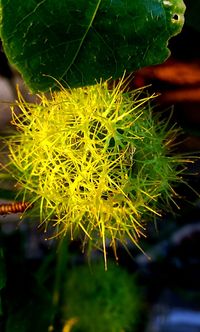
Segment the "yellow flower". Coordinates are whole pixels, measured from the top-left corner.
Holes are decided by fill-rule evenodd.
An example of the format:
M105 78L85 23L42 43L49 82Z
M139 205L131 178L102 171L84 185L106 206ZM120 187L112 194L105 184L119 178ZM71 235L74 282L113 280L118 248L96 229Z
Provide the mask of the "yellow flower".
M162 197L165 202L169 200L172 193L171 184L179 179L179 172L175 169L181 162L175 157L169 156L168 149L169 142L174 136L177 130L166 131L167 124L153 119L148 100L152 97L140 99L140 91L129 93L123 93L122 80L113 90L109 90L107 83L102 83L92 86L52 93L51 99L47 99L44 94L40 96L42 102L38 105L25 103L21 96L19 99L20 115L14 115L13 121L18 130L8 141L12 172L21 188L25 199L34 202L34 206L39 206L41 223L55 226L55 235L70 233L72 238L84 234L84 243L89 239L97 247L103 246L104 255L106 259L106 238L115 249L117 239L125 245L128 237L139 247L138 238L145 232L145 224L152 215L160 215L160 206L157 206Z

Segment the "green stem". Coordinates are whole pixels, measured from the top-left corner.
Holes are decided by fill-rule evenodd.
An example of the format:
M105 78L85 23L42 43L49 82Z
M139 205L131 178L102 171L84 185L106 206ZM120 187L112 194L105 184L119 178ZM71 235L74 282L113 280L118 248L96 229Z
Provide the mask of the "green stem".
M53 295L53 306L56 307L58 306L60 300L60 296L62 289L64 280L66 276L67 267L68 253L68 239L66 235L60 242L58 246L57 253L57 260L55 276L55 281Z

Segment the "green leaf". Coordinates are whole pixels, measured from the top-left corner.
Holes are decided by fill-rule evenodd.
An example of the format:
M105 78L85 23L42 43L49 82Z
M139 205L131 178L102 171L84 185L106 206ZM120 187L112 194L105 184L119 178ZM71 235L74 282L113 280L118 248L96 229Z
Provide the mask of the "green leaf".
M82 86L96 83L100 78L107 79L111 77L116 78L121 77L124 71L130 72L142 67L163 62L169 55L167 44L170 38L180 32L184 21L185 6L182 0L89 0L58 0L0 0L1 6L0 10L1 18L1 36L4 48L9 60L22 74L29 87L34 91L44 91L56 85L55 79L72 87Z

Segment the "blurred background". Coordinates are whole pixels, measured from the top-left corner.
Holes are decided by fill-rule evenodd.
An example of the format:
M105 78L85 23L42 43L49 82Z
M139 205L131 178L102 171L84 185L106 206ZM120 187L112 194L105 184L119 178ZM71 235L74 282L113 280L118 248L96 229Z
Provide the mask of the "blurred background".
M141 332L200 332L200 198L197 194L200 190L200 159L189 165L185 180L190 186L181 186L176 190L181 197L178 201L179 209L174 205L174 211L166 214L160 219L149 225L148 236L141 244L147 256L140 253L131 244L128 250L118 247L119 265L131 276L136 276L135 284L138 289L133 296L138 297L137 324L126 331ZM55 241L45 241L43 233L38 231L36 226L29 221L21 223L17 216L0 217L1 229L0 233L1 247L5 249L4 255L6 259L9 290L3 290L3 296L0 305L0 331L13 332L37 331L87 331L73 328L74 321L66 318L66 324L54 315L54 319L57 323L57 329L47 322L46 316L53 315L51 311L47 311L49 295L41 284L42 277L44 284L51 288L53 279L51 269L46 277L47 266L51 268L58 264L57 259L52 252L55 248ZM178 152L184 153L194 156L199 156L200 148L200 22L200 0L186 0L187 11L185 25L181 34L170 40L169 47L171 51L171 56L166 62L160 65L144 68L133 75L130 84L132 89L149 85L149 91L158 93L155 103L155 112L162 112L164 109L166 114L172 114L171 122L184 129L178 147ZM27 101L35 101L35 97L30 94L19 74L9 65L1 46L0 57L0 128L2 135L8 127L11 119L10 104L16 100L16 84L18 84ZM86 255L80 254L80 243L69 244L68 261L71 270L72 266L88 265L88 259ZM41 314L45 317L37 328L35 321ZM27 314L34 326L27 325L23 320ZM99 253L93 253L90 259L95 261L99 259ZM98 332L103 331L111 332L107 328L97 327L94 331ZM2 202L8 198L4 189L2 196ZM119 304L121 295L115 299L115 308ZM81 296L89 297L88 293L83 293L77 301L81 301ZM101 309L96 309L96 315L101 315ZM113 253L109 252L110 259L114 261ZM47 258L46 266L40 264ZM27 308L23 307L22 303L27 303ZM91 307L95 305L90 302Z

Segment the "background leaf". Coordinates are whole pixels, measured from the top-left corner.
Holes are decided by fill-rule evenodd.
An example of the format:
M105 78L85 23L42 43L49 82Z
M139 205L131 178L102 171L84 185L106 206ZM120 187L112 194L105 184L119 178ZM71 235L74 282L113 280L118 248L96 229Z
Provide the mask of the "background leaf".
M89 1L81 0L34 0L30 1L18 0L1 0L1 37L3 41L4 49L9 59L23 75L26 82L33 91L44 91L55 85L55 79L64 82L71 87L82 86L95 83L98 79L119 78L125 70L129 72L145 66L162 62L168 57L167 41L181 30L183 24L185 7L182 0L138 0L131 1L123 0L93 0Z

